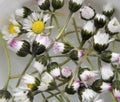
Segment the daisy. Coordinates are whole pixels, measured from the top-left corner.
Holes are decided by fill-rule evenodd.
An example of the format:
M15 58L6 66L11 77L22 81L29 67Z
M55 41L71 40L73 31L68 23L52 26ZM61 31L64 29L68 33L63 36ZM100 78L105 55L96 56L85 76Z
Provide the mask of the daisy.
M23 29L27 31L28 33L27 32L27 37L30 38L31 41L33 41L37 35L42 34L43 34L44 30L47 29L53 28L53 26L46 27L45 24L49 18L50 18L48 14L45 14L44 16L43 12L39 13L37 12L33 12L33 14L32 12L30 16L28 16L25 20L24 18L23 25Z
M10 41L19 35L21 31L21 24L17 21L13 15L12 15L9 21L9 24L3 27L2 31L1 29L3 36L3 38L8 42L6 43L10 43Z
M62 77L66 78L70 78L72 75L72 69L71 71L70 67L67 66L63 68L62 69L61 71Z
M50 8L50 1L48 0L37 0L38 4L40 8L40 9L45 10L49 10Z
M52 6L55 10L58 9L62 8L64 4L64 0L52 0Z

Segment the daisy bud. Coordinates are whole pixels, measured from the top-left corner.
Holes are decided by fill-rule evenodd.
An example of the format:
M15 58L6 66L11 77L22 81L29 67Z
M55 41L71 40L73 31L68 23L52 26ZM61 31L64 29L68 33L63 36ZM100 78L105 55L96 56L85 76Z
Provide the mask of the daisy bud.
M120 58L120 54L112 52L113 51L105 51L101 53L101 58L104 62L111 63L119 63Z
M38 57L37 57L35 62L34 63L33 67L41 74L47 65L47 57L43 55Z
M94 21L94 23L95 27L100 28L102 28L106 23L106 16L101 14L96 14Z
M80 86L80 80L76 80L78 81L74 81L73 83L69 88L68 85L65 87L65 92L67 92L69 94L75 94L78 90Z
M61 73L63 78L70 78L72 75L72 70L68 67L64 67L63 69L62 67Z
M79 72L79 75L82 82L86 85L92 85L92 84L96 79L97 75L98 77L97 71L91 71L87 68L81 68Z
M48 0L38 0L38 4L40 8L40 9L45 10L49 10L50 8L50 1Z
M101 92L110 90L112 87L110 83L107 83L100 79L96 80L92 85L92 89L96 92L101 93Z
M16 88L13 94L14 100L14 102L33 102L33 97L34 99L32 92L27 90L24 90L20 88Z
M78 59L82 57L83 55L84 57L84 53L83 50L73 50L69 53L71 54L69 55L72 60L80 60Z
M114 77L114 73L112 69L110 64L104 64L106 65L102 65L101 70L102 79L106 82L112 82L112 81ZM107 75L106 73L107 71Z
M108 23L106 27L106 32L110 34L110 35L114 35L119 33L120 31L120 24L116 17L115 17L111 19Z
M52 6L55 10L58 9L62 8L64 4L64 0L52 0Z
M79 89L78 93L81 101L84 102L91 102L95 99L98 94L91 89L83 87L79 88Z
M48 48L49 48L52 43L52 40L48 37L50 36L41 35L37 35L37 36L32 45L32 53L36 55L37 53L37 55L41 54Z
M94 45L93 43L94 48L96 51L101 52L107 49L109 45L110 42L114 40L115 39L110 39L109 36L109 34L105 33L101 33L99 30L95 36L94 34Z
M44 72L43 74L42 72L41 79L40 87L39 85L38 88L40 91L51 90L56 88L56 84L54 79L48 72Z
M96 13L94 9L90 6L84 6L84 7L80 9L80 15L83 20L91 20L95 17Z
M53 46L53 49L55 53L60 53L65 54L69 52L73 47L72 48L69 44L60 42L55 42Z
M69 8L71 12L75 12L79 10L81 8L83 1L84 0L70 0L69 3Z
M22 79L22 83L26 85L27 89L34 91L37 90L37 85L38 87L40 83L39 79L27 74L25 74Z
M88 21L85 25L81 31L82 40L85 41L89 39L94 33L94 24L90 21Z
M11 41L8 47L13 51L19 56L24 57L28 54L30 53L30 46L29 42L28 42L24 40L21 41L14 39L12 40Z
M109 3L107 4L103 7L103 14L108 17L111 17L113 14L115 10L114 10L113 6Z
M120 99L120 81L119 80L115 80L112 84L113 89L113 93L116 99Z
M4 89L0 90L0 102L8 102L10 100L11 96L10 92Z
M32 12L29 8L25 7L23 7L21 8L16 10L15 13L16 15L24 18L28 17Z
M55 78L57 78L61 76L60 68L57 62L50 62L52 63L48 64L47 68L48 72L50 72L51 75Z

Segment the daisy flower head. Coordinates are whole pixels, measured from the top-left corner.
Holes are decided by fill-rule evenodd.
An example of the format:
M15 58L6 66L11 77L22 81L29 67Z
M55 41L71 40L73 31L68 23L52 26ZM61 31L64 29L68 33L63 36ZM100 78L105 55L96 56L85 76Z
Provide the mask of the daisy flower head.
M39 6L41 10L49 10L50 8L50 1L48 0L37 0Z
M80 9L80 14L81 18L88 21L89 20L91 20L95 17L96 13L94 9L90 6L84 6L84 7Z
M15 102L33 102L33 97L34 99L32 92L28 90L24 90L19 87L15 89L13 95L14 98L13 98Z
M70 78L72 75L72 69L71 71L70 67L67 66L67 67L62 68L61 73L63 78Z
M11 96L10 92L4 89L0 90L0 102L8 102L10 100Z
M9 44L11 40L18 36L21 32L21 27L22 27L20 23L14 18L16 17L12 15L10 19L9 20L9 24L3 27L2 31L1 29L3 36L3 37Z
M106 27L106 32L110 34L111 35L118 34L120 31L120 24L117 18L115 17L113 17L108 23Z
M48 27L45 26L45 24L49 18L50 18L48 14L43 14L43 12L40 13L36 12L32 12L34 13L30 13L32 14L30 15L26 18L24 19L23 24L23 29L27 31L28 33L27 32L27 37L31 39L31 41L33 41L37 35L42 34L43 34L44 30L46 29L50 29L51 27L50 26Z

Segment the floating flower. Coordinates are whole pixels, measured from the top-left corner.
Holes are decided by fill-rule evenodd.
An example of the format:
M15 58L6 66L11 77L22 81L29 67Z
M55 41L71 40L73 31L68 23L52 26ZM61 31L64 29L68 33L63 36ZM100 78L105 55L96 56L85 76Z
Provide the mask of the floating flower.
M94 9L90 6L84 6L84 7L80 9L80 14L82 19L86 20L90 20L94 18L96 14Z
M50 1L48 0L37 0L38 2L38 6L39 4L40 9L45 10L49 10L50 6Z
M109 3L107 3L103 8L103 14L107 16L107 17L111 17L113 14L115 10L114 10L113 6Z
M83 50L72 50L69 55L72 60L79 60L83 55L84 57L84 53Z
M33 91L38 89L37 88L37 87L40 83L39 79L32 76L28 74L25 74L22 79L22 84L26 85L26 88Z
M34 12L33 13L32 12L30 16L28 16L25 20L24 18L23 25L23 29L27 31L28 33L27 32L27 37L30 38L31 41L33 41L37 35L42 34L43 34L43 33L45 29L49 29L53 27L53 26L46 27L45 24L49 18L50 18L48 14L45 14L44 16L43 12L40 13Z
M3 27L2 31L1 29L3 36L3 37L9 44L11 41L11 40L18 36L21 32L21 24L17 21L13 15L12 14L10 21L9 19L9 24Z
M111 89L112 89L112 85L109 83L107 83L100 79L96 80L92 85L92 89L96 92L101 93L99 92L107 91Z
M101 33L99 30L95 36L94 34L94 49L99 52L101 52L107 49L109 45L110 42L114 40L115 39L110 39L109 34L105 33Z
M68 67L64 67L64 69L63 67L61 71L62 77L66 78L70 78L72 75L72 70Z
M64 0L52 0L52 7L56 10L62 8L64 4Z
M71 12L75 12L78 11L81 7L84 0L70 0L69 3L69 8Z
M55 78L57 78L61 76L60 67L57 62L51 62L51 63L47 65L47 69L50 74Z
M30 46L29 42L28 42L24 40L22 41L14 39L12 40L11 41L8 47L10 48L8 49L10 49L14 52L19 56L24 57L28 54L30 53Z
M100 28L102 28L106 23L106 16L102 14L96 14L94 21L94 23L95 27Z
M103 66L102 64L101 71L102 79L107 82L111 82L112 81L114 77L114 73L110 65L111 64L104 64ZM106 73L107 71L107 75Z
M89 39L94 33L94 24L90 21L88 21L85 25L81 31L82 40L85 41Z
M8 102L10 100L11 96L10 92L6 90L2 89L1 91L0 89L0 102Z
M41 74L42 73L45 68L46 70L47 62L47 57L43 55L38 57L37 57L33 65L34 68Z
M108 23L106 28L106 32L112 35L117 34L120 32L120 24L116 17L112 18Z
M55 42L53 46L53 49L55 53L60 53L64 54L69 52L73 47L72 48L69 44L60 42Z
M21 8L16 10L15 13L17 16L25 18L29 16L32 12L29 8L25 7L23 7Z
M24 90L18 87L18 88L15 89L13 94L14 100L16 102L33 102L33 97L34 99L32 92L27 90Z
M52 41L49 36L43 35L37 35L32 45L32 53L36 55L37 53L37 55L41 54L48 48L49 48L52 43Z

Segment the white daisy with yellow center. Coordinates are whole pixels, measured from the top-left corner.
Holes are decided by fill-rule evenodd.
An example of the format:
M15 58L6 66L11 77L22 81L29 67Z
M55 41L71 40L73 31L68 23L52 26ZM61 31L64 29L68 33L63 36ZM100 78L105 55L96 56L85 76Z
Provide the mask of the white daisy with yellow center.
M14 38L18 36L21 31L21 27L20 23L16 20L14 16L12 15L9 21L9 23L6 27L5 25L2 30L1 29L3 36L3 37L7 42L8 40L8 43Z
M28 32L27 35L28 38L31 38L31 42L32 41L35 39L36 35L41 34L43 33L45 29L49 29L54 27L53 26L45 27L45 25L46 21L50 18L48 14L44 15L43 12L39 13L37 12L33 12L29 17L28 15L28 19L27 17L23 22L23 29L24 29Z

